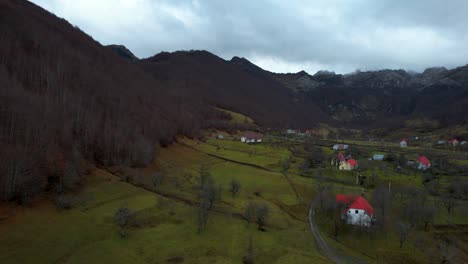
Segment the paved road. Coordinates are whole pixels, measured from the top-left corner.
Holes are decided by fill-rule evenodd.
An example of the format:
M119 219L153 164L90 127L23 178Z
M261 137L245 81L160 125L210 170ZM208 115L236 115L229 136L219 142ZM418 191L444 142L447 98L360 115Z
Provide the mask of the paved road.
M353 263L360 264L365 263L349 256L343 256L339 254L332 248L326 243L324 239L320 233L316 223L315 215L317 206L319 202L319 195L316 195L310 206L308 215L309 225L311 232L316 240L317 244L321 249L325 255L327 257L334 262L338 264L346 264Z

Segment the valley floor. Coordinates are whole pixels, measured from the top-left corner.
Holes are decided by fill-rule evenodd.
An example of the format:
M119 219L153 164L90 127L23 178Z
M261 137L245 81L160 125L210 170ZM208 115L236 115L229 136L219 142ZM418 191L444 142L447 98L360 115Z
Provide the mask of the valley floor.
M175 145L160 149L157 159L146 168L136 169L124 167L96 168L85 179L80 190L74 194L75 208L68 210L60 210L46 198L33 203L33 207L5 206L0 218L0 263L241 263L248 250L249 240L252 240L254 263L334 263L323 255L311 232L308 219L308 212L311 203L325 184L333 185L333 193L344 192L359 195L364 188L353 183L355 178L353 173L337 171L329 166L307 172L299 171L304 157L296 153L298 145L266 144L251 145L229 140L216 140L213 135L205 142L181 138ZM316 222L323 239L337 255L364 263L426 263L428 259L417 244L419 240L428 247L432 247L432 237L450 232L460 238L457 246L458 260L466 258L466 233L462 227L468 223L465 211L457 209L449 218L440 204L433 203L440 209L429 231L419 230L412 232L403 248L399 249L398 236L392 232L363 232L351 229L341 231L338 239L333 237L332 222L327 214L317 209ZM220 194L208 214L207 226L197 233L200 198L199 182L202 167L210 174ZM373 168L384 182L392 180L396 186L421 186L421 173L397 174L383 163ZM258 230L256 223L247 223L245 211L251 201L268 206L269 212L264 230ZM119 228L114 222L115 211L125 206L137 215L128 229L126 238L120 238ZM240 195L233 197L229 191L233 178L241 184ZM154 184L154 178L157 173L164 175L160 184ZM282 166L283 159L289 159L290 163L287 169ZM321 147L326 155L332 154L328 147ZM327 179L317 179L316 174L324 175ZM448 179L445 175L441 180L442 185ZM366 195L370 195L371 189L366 190Z

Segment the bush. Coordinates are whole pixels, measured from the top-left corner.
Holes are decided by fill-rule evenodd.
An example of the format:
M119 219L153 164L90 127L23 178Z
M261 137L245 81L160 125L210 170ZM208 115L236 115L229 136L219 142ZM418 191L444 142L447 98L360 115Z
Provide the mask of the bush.
M55 205L60 209L67 210L73 208L74 204L74 200L71 196L65 195L59 195L55 200Z

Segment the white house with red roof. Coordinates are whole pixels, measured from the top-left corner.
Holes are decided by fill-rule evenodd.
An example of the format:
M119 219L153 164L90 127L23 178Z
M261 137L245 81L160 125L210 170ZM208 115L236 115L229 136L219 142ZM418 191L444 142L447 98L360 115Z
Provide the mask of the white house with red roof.
M455 147L459 145L459 141L455 138L453 138L449 141L449 145Z
M344 154L340 152L341 153L336 154L332 159L331 161L331 165L338 166L346 161L345 155Z
M246 143L258 143L262 142L263 137L264 136L258 133L252 132L246 132L241 138L241 142Z
M339 170L353 170L358 167L358 162L354 159L349 159L344 162L342 162L339 166Z
M366 199L361 196L350 195L338 194L336 197L336 203L344 206L344 209L342 213L342 218L346 220L347 224L364 226L369 227L372 221L374 210L372 206L368 203Z
M400 143L400 147L402 148L406 148L408 145L408 139L404 138L402 139L401 139Z
M417 169L420 170L426 170L430 168L431 166L431 164L429 160L426 156L421 155L417 160Z

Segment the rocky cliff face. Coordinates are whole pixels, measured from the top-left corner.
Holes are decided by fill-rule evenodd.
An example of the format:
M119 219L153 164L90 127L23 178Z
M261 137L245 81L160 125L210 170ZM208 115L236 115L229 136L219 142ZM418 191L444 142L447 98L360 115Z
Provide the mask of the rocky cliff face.
M451 70L441 67L428 68L423 73L409 73L403 70L387 70L360 72L344 75L336 74L332 72L319 72L314 75L310 75L303 71L293 74L272 74L276 79L286 87L294 91L297 95L302 94L312 103L319 105L321 109L337 121L367 123L387 118L394 118L416 116L429 116L451 122L460 122L467 119L465 113L468 109L468 65Z

